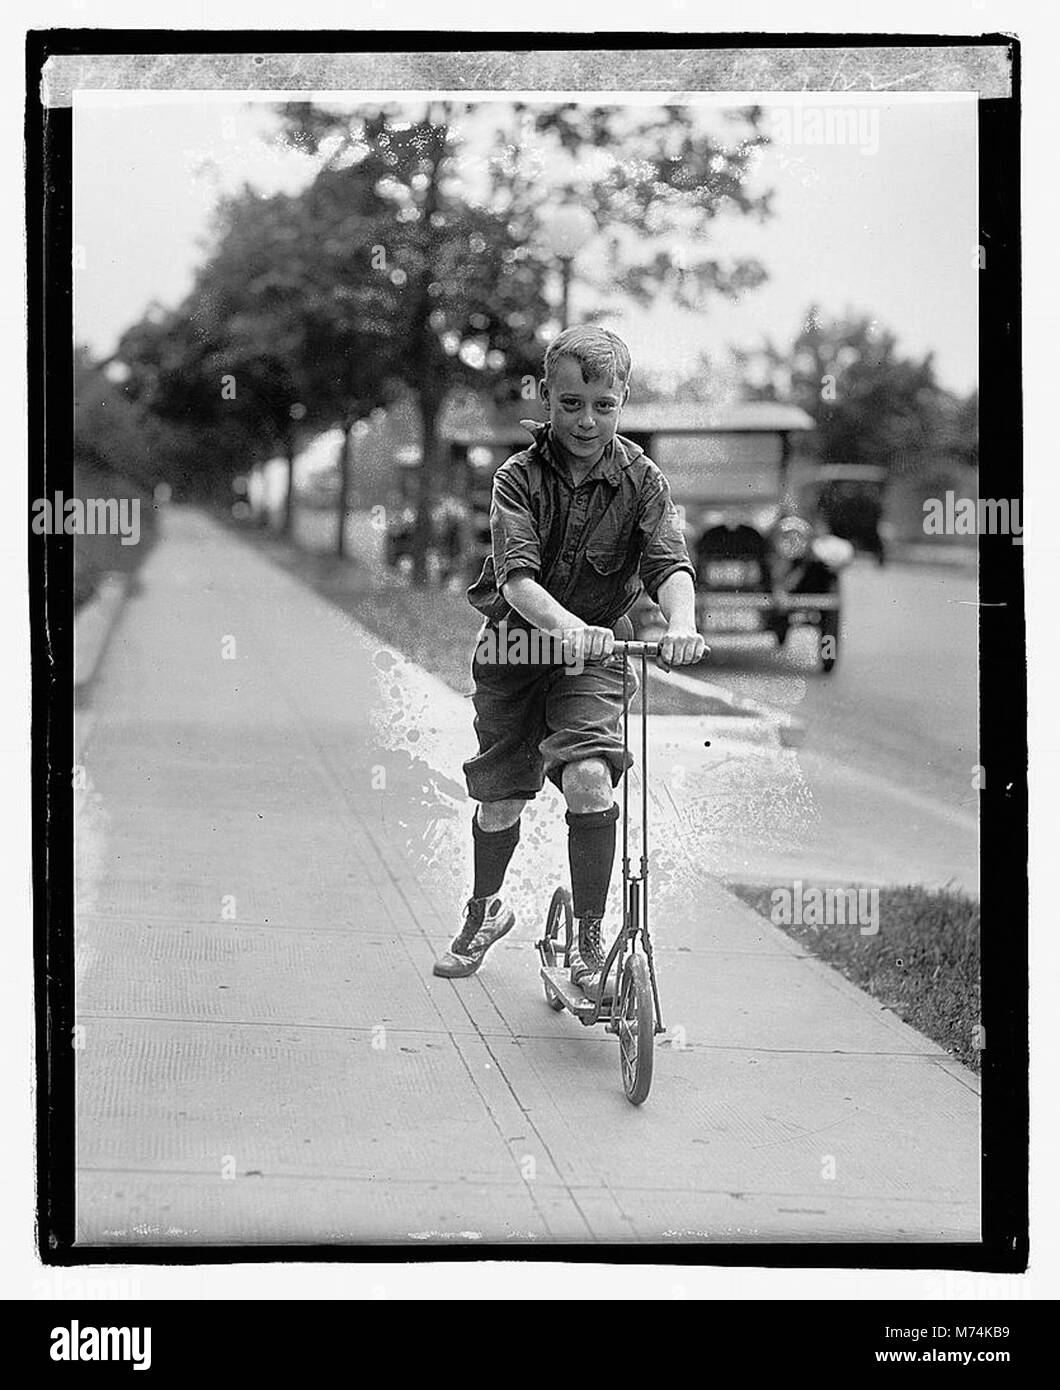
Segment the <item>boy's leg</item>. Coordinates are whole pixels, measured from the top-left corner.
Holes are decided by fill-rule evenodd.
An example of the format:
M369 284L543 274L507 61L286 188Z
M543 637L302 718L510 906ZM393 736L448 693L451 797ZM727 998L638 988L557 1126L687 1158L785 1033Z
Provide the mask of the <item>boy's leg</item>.
M526 803L544 783L543 765L535 741L543 730L543 673L517 667L488 666L476 660L473 664L475 723L479 749L463 766L470 796L480 803L472 820L474 883L465 911L463 926L447 952L434 964L433 974L447 978L463 978L477 971L488 949L515 926L515 915L498 897L509 864L519 839L519 818Z
M481 804L472 819L472 832L474 851L474 884L471 897L466 905L463 926L448 950L433 966L433 973L444 978L463 978L477 971L488 949L514 928L515 914L499 897L505 873L519 839L519 817L525 804L523 800L509 800L502 802ZM483 819L502 822L498 828L488 829L481 823Z
M619 810L613 799L613 787L609 765L601 759L592 758L566 764L562 773L562 788L567 801L568 848L574 915L578 923L577 939L571 952L571 980L587 994L595 996L599 993L606 956L602 938L602 925L613 868L616 844L616 826ZM614 994L609 982L603 996L605 1001Z
M474 883L472 896L476 899L487 898L499 893L510 861L519 840L521 813L526 804L525 800L509 800L481 804L471 820L474 851Z
M566 764L562 774L562 787L567 803L568 846L574 913L575 917L604 917L615 852L618 806L614 803L612 782L608 766L603 760L594 758Z
M575 915L578 919L578 937L571 963L571 979L590 995L598 993L606 958L601 927L614 864L618 807L614 801L614 790L625 767L632 764L632 756L624 752L621 733L623 679L621 657L586 666L579 674L560 674L550 686L547 714L549 733L542 746L547 776L562 790L567 801L568 842ZM627 692L631 700L639 685L634 669L627 672ZM605 983L604 999L613 993L614 980Z

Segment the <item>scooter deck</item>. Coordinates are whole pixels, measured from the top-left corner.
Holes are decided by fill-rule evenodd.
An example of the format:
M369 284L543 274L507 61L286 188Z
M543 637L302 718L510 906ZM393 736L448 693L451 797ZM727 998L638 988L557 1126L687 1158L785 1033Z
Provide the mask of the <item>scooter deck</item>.
M568 1010L579 1017L591 1015L595 1007L594 1003L587 998L579 987L571 983L568 970L560 966L543 966L539 969L542 979L552 988Z

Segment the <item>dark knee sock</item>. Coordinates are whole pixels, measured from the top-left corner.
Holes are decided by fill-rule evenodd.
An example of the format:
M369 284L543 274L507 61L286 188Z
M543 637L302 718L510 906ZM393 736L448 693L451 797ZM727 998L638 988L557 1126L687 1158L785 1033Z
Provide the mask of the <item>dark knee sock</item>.
M509 862L519 840L521 823L517 820L512 826L496 831L486 831L479 825L476 812L472 824L474 848L474 878L473 897L489 897L500 891Z
M603 811L583 813L567 812L569 858L573 896L573 911L576 918L588 916L600 917L604 915L612 871L616 844L616 825L619 813L617 804Z

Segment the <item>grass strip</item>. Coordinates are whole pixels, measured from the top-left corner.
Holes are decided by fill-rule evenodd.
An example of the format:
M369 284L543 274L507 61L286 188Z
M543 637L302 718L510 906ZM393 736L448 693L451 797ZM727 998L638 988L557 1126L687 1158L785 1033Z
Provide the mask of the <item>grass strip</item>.
M791 893L791 882L777 885L732 884L728 886L749 906L776 924L814 956L841 971L844 976L974 1071L980 1070L980 1054L984 1041L980 1025L979 902L960 892L909 885L879 888L879 931L863 935L857 926L786 924L774 910L777 890Z

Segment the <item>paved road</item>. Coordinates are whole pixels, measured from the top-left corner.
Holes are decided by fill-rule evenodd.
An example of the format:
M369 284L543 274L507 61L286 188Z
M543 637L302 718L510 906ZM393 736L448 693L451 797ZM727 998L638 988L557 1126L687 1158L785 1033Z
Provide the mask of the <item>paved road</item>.
M879 568L859 561L846 576L845 644L840 664L827 678L814 671L814 636L808 631L793 634L787 650L778 653L770 638L716 636L709 659L692 673L698 680L795 716L805 724L805 740L797 756L776 760L769 776L761 764L752 780L758 791L746 823L712 845L712 867L729 878L768 879L774 875L954 886L974 894L978 891L978 805L972 778L977 756L977 599L975 579L961 571L935 566ZM695 696L660 686L655 697L658 708L688 712L696 708ZM770 800L781 795L790 813L775 825Z
M770 749L723 740L667 769L667 749L685 749L690 725L663 721L654 729L656 838L654 913L667 1038L660 1041L654 1092L640 1111L622 1099L615 1040L545 1008L532 947L544 893L563 869L562 809L553 795L532 807L510 882L521 925L469 982L435 980L430 966L450 938L466 888L469 807L456 774L468 724L468 704L202 516L175 509L122 616L75 732L89 781L77 801L77 1017L85 1032L77 1055L78 1227L81 1240L108 1244L319 1241L976 1240L978 1235L978 1087L972 1075L726 893L700 851L715 807L729 834L758 771L785 782ZM712 795L696 798L680 780L706 776Z
M861 559L845 574L842 660L826 678L813 672L814 639L809 631L793 634L791 651L778 652L770 639L717 637L705 676L741 693L785 709L805 720L811 735L809 745L846 764L930 796L955 809L974 810L971 780L977 745L978 594L975 578L964 570L935 565L879 567Z

